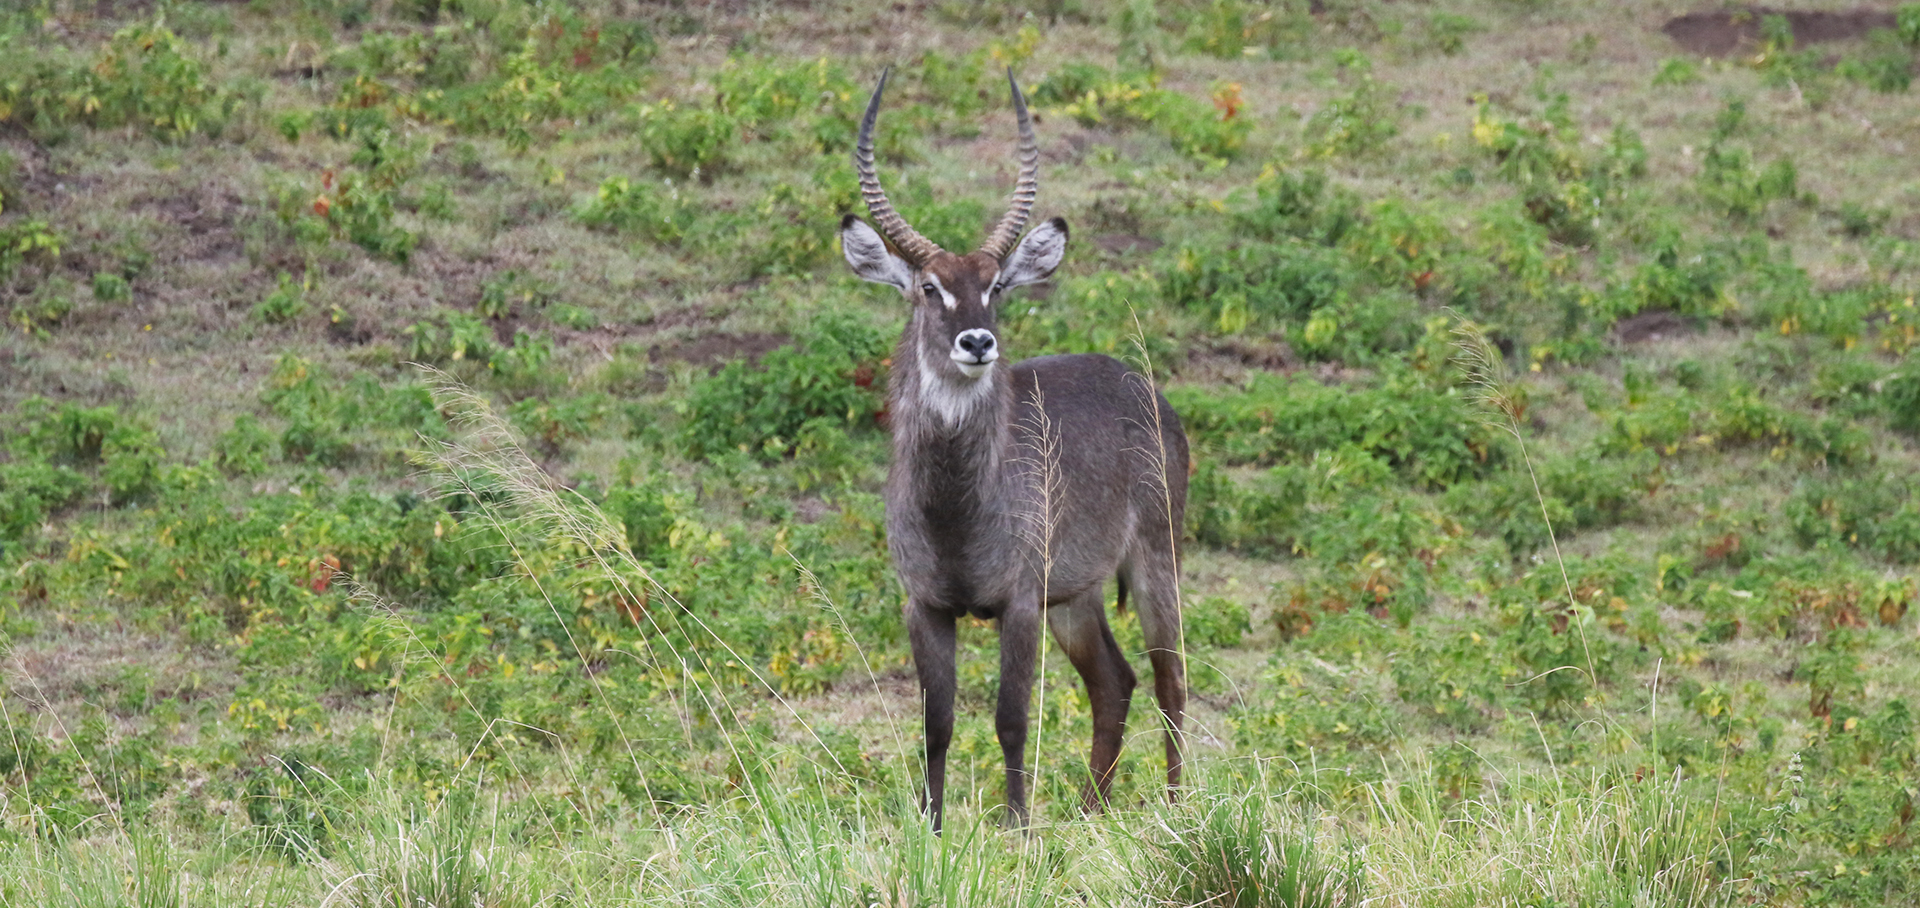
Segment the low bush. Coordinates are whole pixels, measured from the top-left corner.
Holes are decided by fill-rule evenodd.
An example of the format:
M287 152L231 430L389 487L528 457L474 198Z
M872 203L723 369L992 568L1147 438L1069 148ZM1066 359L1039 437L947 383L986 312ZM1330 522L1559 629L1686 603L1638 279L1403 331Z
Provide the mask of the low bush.
M812 322L794 344L768 353L757 365L736 361L696 384L680 408L685 420L680 437L689 455L697 458L737 451L765 460L778 460L793 453L808 433L839 431L872 425L882 406L874 371L890 344L886 335L872 326L845 316L823 316Z
M1148 127L1168 138L1179 150L1201 161L1230 160L1237 158L1251 131L1251 121L1238 115L1238 107L1224 102L1214 105L1157 86L1157 78L1146 74L1127 73L1113 74L1083 65L1061 70L1058 75L1052 74L1033 90L1037 100L1057 100L1060 111L1085 125L1137 123Z
M242 96L214 82L195 48L156 20L155 24L130 26L117 31L88 66L65 58L59 49L18 34L0 34L0 122L16 122L41 135L53 135L66 125L75 123L102 128L128 126L174 141L200 133L217 135L244 104Z
M1455 390L1432 388L1412 372L1388 375L1378 386L1363 388L1325 386L1303 376L1256 375L1241 392L1224 395L1177 387L1168 392L1197 448L1232 464L1306 463L1317 454L1350 446L1378 458L1420 485L1439 488L1482 474L1505 458L1498 434L1481 420L1472 403Z
M1354 77L1352 89L1348 94L1331 99L1307 118L1302 129L1303 152L1312 159L1354 158L1379 154L1399 134L1400 106L1391 87L1380 83L1363 69Z
M43 263L58 257L64 241L62 235L41 220L23 220L0 227L0 283L10 281L25 263Z
M641 109L640 142L655 168L678 179L711 180L726 169L739 135L739 124L735 117L713 107L676 105L669 100Z
M71 466L34 461L19 462L0 463L0 543L16 541L35 533L53 513L78 501L94 484Z
M674 244L684 237L693 218L693 208L683 200L679 189L671 183L659 184L644 182L636 185L624 177L612 177L602 183L593 198L574 210L575 219L586 226L636 234L655 242Z

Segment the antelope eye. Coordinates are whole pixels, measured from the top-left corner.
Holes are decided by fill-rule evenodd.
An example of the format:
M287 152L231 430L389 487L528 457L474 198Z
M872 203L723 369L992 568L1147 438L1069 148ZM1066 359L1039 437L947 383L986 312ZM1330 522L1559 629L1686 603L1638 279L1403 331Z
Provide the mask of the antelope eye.
M923 292L930 298L937 296L937 287L930 282L922 285Z

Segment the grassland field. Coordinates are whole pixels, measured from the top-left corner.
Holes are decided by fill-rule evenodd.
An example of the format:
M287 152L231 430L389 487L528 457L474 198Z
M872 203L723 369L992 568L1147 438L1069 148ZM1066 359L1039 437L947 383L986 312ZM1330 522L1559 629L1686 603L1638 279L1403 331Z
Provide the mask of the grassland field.
M1914 801L1920 794L1920 577L1920 114L1914 96L1920 5L1795 3L1791 9L1502 0L904 0L250 0L19 0L0 14L0 906L1096 905L1267 906L1893 905L1920 901ZM999 316L1008 353L1106 352L1153 376L1179 411L1196 453L1183 541L1185 640L1194 697L1187 787L1167 804L1152 699L1135 698L1111 810L1082 815L1089 703L1065 658L1048 653L1034 701L1034 828L1007 830L991 706L998 668L992 623L964 621L947 833L933 837L919 813L920 707L883 530L887 370L906 304L847 272L834 229L861 205L849 154L866 93L893 67L877 141L882 179L906 219L947 249L972 249L1003 209L1015 169L1009 67L1032 99L1042 150L1038 215L1072 225L1066 265ZM1138 620L1117 611L1114 632L1145 676Z

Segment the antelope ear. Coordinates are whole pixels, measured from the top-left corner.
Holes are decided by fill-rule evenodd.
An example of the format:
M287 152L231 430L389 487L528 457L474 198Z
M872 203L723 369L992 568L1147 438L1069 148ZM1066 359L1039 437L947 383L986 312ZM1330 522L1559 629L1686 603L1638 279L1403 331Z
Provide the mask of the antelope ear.
M1041 224L1028 233L1002 264L1001 284L1007 289L1045 280L1055 271L1063 259L1069 229L1063 217L1055 217Z
M905 261L890 251L881 236L871 227L855 215L849 214L843 219L840 232L841 243L844 256L854 273L864 280L891 285L904 290L908 287L911 279L911 269Z

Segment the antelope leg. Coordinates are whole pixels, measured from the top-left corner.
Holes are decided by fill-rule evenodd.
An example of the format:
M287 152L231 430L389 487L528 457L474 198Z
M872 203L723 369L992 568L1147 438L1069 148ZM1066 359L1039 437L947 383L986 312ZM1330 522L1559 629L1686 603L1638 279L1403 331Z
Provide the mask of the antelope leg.
M926 785L922 793L922 808L930 817L933 829L937 834L942 823L947 754L952 738L954 721L956 625L953 615L929 610L910 600L905 615L913 659L918 675L923 701L926 753Z

